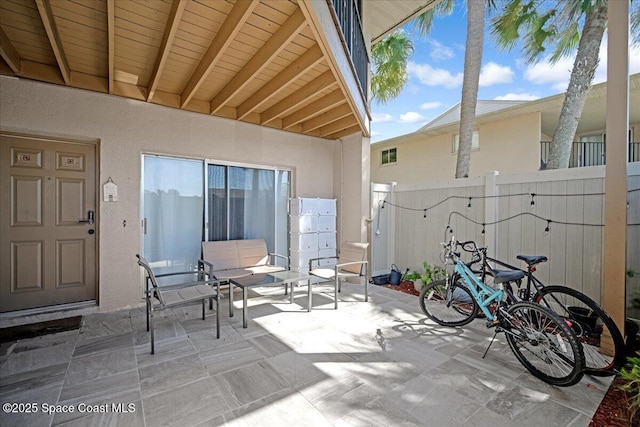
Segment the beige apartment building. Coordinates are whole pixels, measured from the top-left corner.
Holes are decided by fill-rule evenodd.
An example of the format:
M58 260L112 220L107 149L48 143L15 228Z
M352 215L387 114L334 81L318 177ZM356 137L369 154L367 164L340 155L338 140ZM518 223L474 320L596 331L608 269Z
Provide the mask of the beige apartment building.
M531 172L545 168L548 152L548 146L556 127L564 95L560 94L532 101L514 101L478 100L477 114L471 158L470 177L482 176L493 171L503 174ZM423 185L427 182L454 178L457 153L460 109L458 104L415 132L371 144L371 181L379 183L396 182L405 185ZM600 83L593 86L590 90L578 128L571 157L571 167L577 167L601 165L605 163L604 146L606 139L606 83ZM629 88L629 161L640 161L640 74L630 75Z

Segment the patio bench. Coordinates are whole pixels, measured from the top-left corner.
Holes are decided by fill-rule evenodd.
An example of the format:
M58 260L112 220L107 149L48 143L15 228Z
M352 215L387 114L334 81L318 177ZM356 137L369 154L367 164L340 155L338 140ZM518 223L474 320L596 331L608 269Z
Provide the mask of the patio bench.
M285 260L285 265L288 265L288 257L273 253L268 253L266 241L262 239L246 239L242 240L215 241L202 242L202 254L203 258L198 261L200 266L206 266L211 277L226 283L232 279L258 274L266 274L285 270L287 268L275 265L275 258L281 258Z

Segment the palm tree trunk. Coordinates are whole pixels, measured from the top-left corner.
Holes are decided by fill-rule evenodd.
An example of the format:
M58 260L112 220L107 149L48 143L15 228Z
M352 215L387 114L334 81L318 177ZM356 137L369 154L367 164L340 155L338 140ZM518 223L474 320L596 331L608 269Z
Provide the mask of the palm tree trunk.
M485 0L467 0L467 28L464 69L461 103L461 109L458 153L455 178L463 178L469 176L473 132L475 124L475 114L479 82L479 78L482 60L485 13Z
M558 123L550 147L549 159L547 169L554 169L569 168L571 149L583 107L593 79L598 62L599 49L607 21L607 2L605 1L586 14L585 21L569 82Z

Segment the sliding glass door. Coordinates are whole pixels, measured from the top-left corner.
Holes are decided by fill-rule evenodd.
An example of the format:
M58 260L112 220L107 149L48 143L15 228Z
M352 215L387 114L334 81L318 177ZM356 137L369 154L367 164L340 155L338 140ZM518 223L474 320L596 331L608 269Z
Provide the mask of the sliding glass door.
M204 190L203 161L147 155L143 155L143 206L142 210L143 254L158 274L176 271L188 271L195 267L201 252L201 242L203 238Z
M290 191L290 171L214 164L209 164L207 173L208 207L207 219L208 225L207 238L212 241L224 240L262 238L266 240L269 251L286 255L288 251L287 240L287 208Z
M290 172L285 170L218 164L207 164L203 161L150 155L143 155L143 196L142 203L143 255L159 273L190 270L195 268L201 255L201 242L206 239L210 241L259 238L265 239L269 251L288 256L288 202L290 195Z

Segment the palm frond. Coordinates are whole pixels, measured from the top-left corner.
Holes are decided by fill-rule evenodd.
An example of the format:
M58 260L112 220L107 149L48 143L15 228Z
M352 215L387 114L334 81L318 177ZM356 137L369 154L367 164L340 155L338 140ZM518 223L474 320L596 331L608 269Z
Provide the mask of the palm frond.
M413 29L418 32L419 35L426 36L430 34L435 16L445 16L449 15L453 12L454 4L454 0L442 0L434 7L420 14L413 22Z
M383 104L398 96L408 79L407 69L407 63L409 58L413 53L413 45L411 41L403 31L399 30L386 37L372 48L371 62L372 66L371 91L373 99Z
M578 46L580 38L580 28L578 23L576 22L569 26L557 36L557 44L550 58L551 65L557 63L561 58L570 56Z

